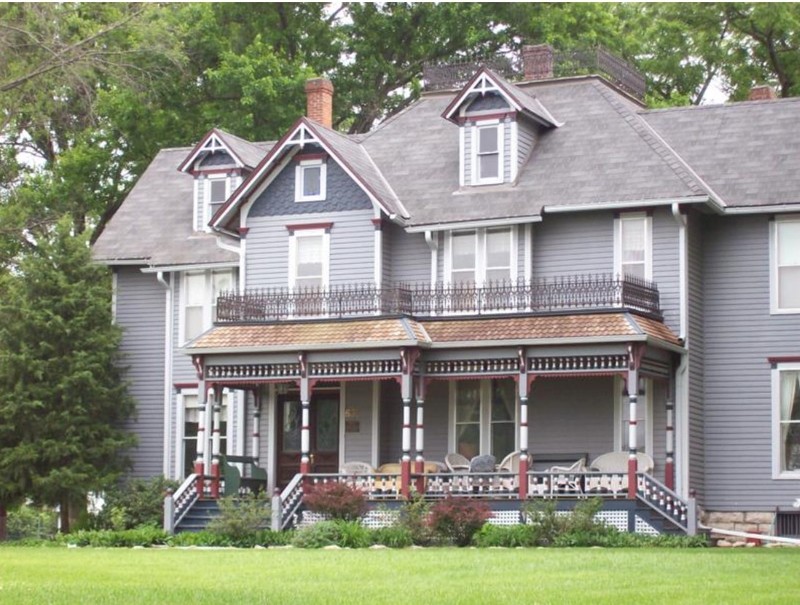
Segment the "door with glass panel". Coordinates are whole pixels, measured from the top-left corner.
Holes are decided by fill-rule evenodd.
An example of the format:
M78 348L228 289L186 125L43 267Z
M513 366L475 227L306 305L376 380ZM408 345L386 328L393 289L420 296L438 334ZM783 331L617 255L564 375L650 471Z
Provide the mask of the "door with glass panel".
M339 391L314 393L311 398L309 414L311 473L337 473L339 465ZM300 470L301 448L302 409L298 394L279 395L278 402L278 427L277 444L278 448L277 471L278 487L285 487Z

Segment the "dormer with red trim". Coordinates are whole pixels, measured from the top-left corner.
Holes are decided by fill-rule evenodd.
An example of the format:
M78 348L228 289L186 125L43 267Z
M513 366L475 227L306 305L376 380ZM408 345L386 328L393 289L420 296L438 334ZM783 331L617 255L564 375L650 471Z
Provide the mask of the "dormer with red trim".
M526 162L541 132L561 125L535 97L513 86L488 68L482 67L472 78L442 113L443 117L460 127L459 146L460 165L459 178L459 187L511 184L516 182L520 167Z
M242 181L265 152L258 146L215 128L208 132L194 148L177 169L182 172L194 175L194 198L193 231L210 230L208 223Z

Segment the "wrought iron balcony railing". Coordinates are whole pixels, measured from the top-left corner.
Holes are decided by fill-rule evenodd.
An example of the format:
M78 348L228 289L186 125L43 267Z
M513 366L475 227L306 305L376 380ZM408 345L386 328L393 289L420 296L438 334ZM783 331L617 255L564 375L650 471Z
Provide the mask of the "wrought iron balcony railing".
M519 313L547 313L625 309L661 318L658 288L653 283L629 276L591 275L527 281L492 283L477 288L474 284L396 284L379 287L369 284L332 286L326 289L313 288L294 290L284 288L253 290L243 293L223 292L217 299L216 323L253 323L292 319L336 318L393 315L399 314L420 317L456 315L460 316Z

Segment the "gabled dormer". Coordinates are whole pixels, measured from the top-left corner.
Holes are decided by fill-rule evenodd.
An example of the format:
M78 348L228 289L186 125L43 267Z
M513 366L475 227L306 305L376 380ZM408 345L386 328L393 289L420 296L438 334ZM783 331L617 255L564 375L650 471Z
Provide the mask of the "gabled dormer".
M557 127L561 125L536 98L512 85L484 66L473 77L447 107L441 116L459 126L460 187L511 184L516 182L519 170L529 156L542 130Z
M177 170L194 175L194 198L193 231L209 230L208 224L212 217L239 185L264 153L258 146L218 129L212 129L193 149Z

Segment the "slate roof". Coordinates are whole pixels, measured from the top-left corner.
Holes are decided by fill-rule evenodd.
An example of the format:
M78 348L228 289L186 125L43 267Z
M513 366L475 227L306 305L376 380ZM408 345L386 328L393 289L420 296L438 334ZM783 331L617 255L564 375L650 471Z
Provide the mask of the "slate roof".
M720 194L729 206L749 208L767 205L800 204L800 96L778 100L742 102L728 104L646 111L641 112L642 117L658 131L666 142L694 168L710 186Z
M136 183L94 244L93 253L95 260L109 264L139 262L144 265L210 264L239 262L237 255L218 246L214 234L193 232L193 176L178 172L177 168L192 148L185 147L161 150Z
M243 163L249 168L254 168L264 156L274 143L254 143L219 129L214 129L220 138Z
M490 318L486 317L469 319L421 320L402 318L320 322L287 322L253 325L224 325L216 326L187 345L187 353L197 353L231 351L244 352L295 350L301 349L332 350L350 348L375 348L389 346L414 346L429 348L439 345L450 347L457 343L466 346L487 346L491 343L539 345L557 341L561 344L584 342L645 341L660 346L680 347L681 343L672 331L661 322L624 312L616 313Z

